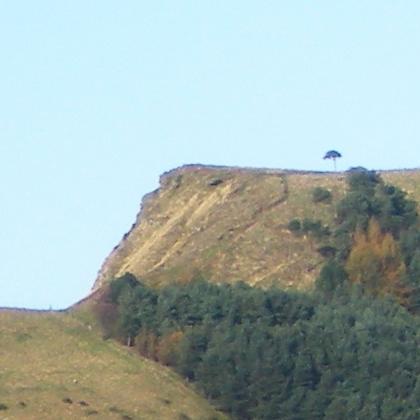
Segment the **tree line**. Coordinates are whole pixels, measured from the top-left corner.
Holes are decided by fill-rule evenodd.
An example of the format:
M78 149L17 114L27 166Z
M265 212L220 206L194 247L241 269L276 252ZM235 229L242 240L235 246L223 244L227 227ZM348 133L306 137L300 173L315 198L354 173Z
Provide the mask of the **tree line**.
M419 318L412 315L391 298L378 298L366 293L358 286L335 292L332 297L321 293L293 293L275 289L264 290L239 283L232 285L216 285L200 280L187 285L173 285L157 290L148 287L128 274L111 283L107 298L97 308L104 327L106 335L133 346L142 355L172 367L187 379L195 382L204 395L218 407L238 419L300 419L375 418L380 419L415 418L420 415L418 400L420 396L420 361L418 355L420 323Z

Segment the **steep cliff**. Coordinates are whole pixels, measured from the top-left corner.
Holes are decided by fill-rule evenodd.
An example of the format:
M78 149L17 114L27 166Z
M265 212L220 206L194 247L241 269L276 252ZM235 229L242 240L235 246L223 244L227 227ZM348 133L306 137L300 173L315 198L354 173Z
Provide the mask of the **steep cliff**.
M318 274L322 259L317 250L319 243L306 236L295 237L287 227L289 221L294 218L320 219L324 225L333 223L336 203L345 193L345 173L326 173L188 165L161 175L160 189L144 197L136 222L104 262L94 286L94 291L114 277L130 272L150 284L159 285L171 282L186 282L197 276L216 282L233 282L242 280L254 285L268 286L275 284L282 287L309 288ZM405 189L413 199L420 199L420 171L390 171L381 173L384 179ZM332 191L332 203L313 203L312 192L315 187L322 187Z
M295 238L286 227L292 217L320 218L327 224L333 216L332 205L312 205L311 192L315 185L319 185L332 189L337 199L343 189L343 176L337 175L288 173L283 171L225 168L198 166L186 166L164 174L160 180L160 188L143 199L142 208L133 227L105 261L95 284L95 289L113 277L130 272L150 283L157 284L173 281L187 281L196 276L202 276L215 282L244 280L253 284L263 284L280 283L284 286L303 287L311 283L316 274L321 258L316 251L314 243L308 238Z

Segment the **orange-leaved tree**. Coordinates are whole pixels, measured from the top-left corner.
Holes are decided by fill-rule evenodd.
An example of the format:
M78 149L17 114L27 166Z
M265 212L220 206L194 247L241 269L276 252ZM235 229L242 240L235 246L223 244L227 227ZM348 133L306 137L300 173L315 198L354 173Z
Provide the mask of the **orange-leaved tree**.
M409 288L404 280L406 268L398 245L391 233L386 233L382 232L377 219L371 218L366 232L360 229L355 232L353 239L353 244L348 258L345 267L351 282L360 284L368 291L375 295L394 295L402 305L406 302L409 292Z
M180 350L180 344L184 338L184 332L177 330L162 337L159 343L157 351L157 360L161 363L165 365L171 366L175 366L179 350Z

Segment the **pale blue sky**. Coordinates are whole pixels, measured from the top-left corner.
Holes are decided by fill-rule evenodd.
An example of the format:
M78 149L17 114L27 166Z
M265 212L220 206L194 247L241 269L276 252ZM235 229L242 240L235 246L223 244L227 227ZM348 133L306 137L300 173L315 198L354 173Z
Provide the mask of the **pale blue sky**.
M339 168L359 165L376 168L420 167L418 150L420 143L420 2L412 1L399 2L382 0L360 1L179 1L75 1L0 1L0 210L0 306L65 307L87 294L104 259L134 220L142 196L157 187L160 173L185 163L328 170L332 164L321 159L326 150L337 149L343 154Z

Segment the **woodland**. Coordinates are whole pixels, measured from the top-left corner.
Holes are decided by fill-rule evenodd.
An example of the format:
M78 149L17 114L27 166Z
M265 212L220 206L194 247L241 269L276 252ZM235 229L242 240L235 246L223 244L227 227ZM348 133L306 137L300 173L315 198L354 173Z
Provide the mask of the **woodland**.
M111 281L95 308L105 339L113 339L133 348L141 355L171 367L194 385L217 407L236 419L397 419L420 419L420 359L418 350L420 343L420 230L417 205L398 187L385 183L377 173L363 168L356 168L347 172L347 194L336 204L334 225L325 226L319 220L291 219L288 228L294 235L309 235L315 240L324 262L313 288L304 292L288 291L273 287L264 289L238 282L234 284L208 282L203 274L188 284L177 282L154 289L129 273ZM313 192L313 206L324 205L331 200L331 191L317 187Z

